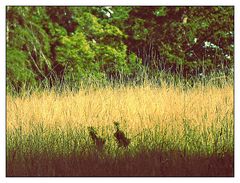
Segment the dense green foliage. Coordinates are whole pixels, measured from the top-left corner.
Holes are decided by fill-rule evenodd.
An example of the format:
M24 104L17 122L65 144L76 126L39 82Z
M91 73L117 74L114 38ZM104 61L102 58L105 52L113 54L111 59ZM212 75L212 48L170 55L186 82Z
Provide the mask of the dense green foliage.
M22 87L46 84L50 86L61 83L76 83L89 78L95 81L104 81L115 78L134 78L144 71L155 73L161 71L168 72L188 78L194 76L204 76L216 72L222 72L226 74L233 69L234 52L234 11L233 7L7 7L7 88L19 91Z

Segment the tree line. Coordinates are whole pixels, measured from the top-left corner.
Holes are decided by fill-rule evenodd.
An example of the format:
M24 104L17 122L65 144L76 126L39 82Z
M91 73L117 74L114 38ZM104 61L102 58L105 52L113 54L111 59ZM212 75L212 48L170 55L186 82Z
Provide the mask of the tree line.
M18 90L24 85L34 86L43 83L54 85L59 82L73 83L90 78L97 81L122 77L135 79L144 69L150 73L156 73L162 71L180 75L185 78L208 74L216 71L228 73L234 64L234 7L228 6L163 6L159 7L155 6L98 6L94 7L86 6L77 7L53 6L7 6L6 11L6 40L7 86Z

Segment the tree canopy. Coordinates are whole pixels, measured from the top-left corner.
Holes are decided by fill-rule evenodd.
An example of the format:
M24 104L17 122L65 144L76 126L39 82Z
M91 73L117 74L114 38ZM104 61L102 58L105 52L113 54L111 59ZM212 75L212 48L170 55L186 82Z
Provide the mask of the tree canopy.
M150 71L165 71L181 75L184 77L190 77L199 75L200 73L206 75L214 71L228 72L229 69L233 68L234 54L234 8L229 6L205 6L201 7L195 6L183 6L179 7L169 6L163 6L159 7L155 6L148 7L144 6L133 6L129 7L125 6L81 7L39 7L10 6L6 8L7 14L7 32L6 36L7 44L7 85L18 89L27 84L33 86L47 81L51 86L57 82L77 82L83 79L90 78L100 80L122 76L133 77L145 67Z

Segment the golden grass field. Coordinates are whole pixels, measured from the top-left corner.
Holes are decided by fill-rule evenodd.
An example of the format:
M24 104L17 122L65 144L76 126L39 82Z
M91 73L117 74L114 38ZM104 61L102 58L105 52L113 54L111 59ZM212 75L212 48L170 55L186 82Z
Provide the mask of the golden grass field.
M110 87L81 89L76 92L67 91L60 93L51 90L39 92L35 92L29 95L19 97L7 96L7 140L8 158L10 162L16 161L21 164L25 164L23 160L16 160L16 153L25 148L24 152L27 154L29 149L46 149L54 154L60 149L65 148L65 154L69 154L76 150L76 145L79 152L88 147L93 148L93 144L87 132L87 127L91 126L96 128L99 135L106 139L106 148L104 151L106 156L121 151L125 153L132 153L140 151L142 148L150 150L160 150L166 152L175 150L186 152L189 154L205 155L209 156L233 152L233 85L226 85L222 87L208 86L197 86L186 90L182 87L170 85L163 85L159 87L150 84L146 84L141 86L121 86L114 88ZM131 140L128 150L118 149L113 136L114 130L113 121L119 121L121 128ZM62 141L53 141L53 134L60 132L59 138L63 138ZM31 138L26 139L18 145L16 141L21 136L29 137L31 133ZM53 172L46 175L55 175ZM35 132L40 130L40 135ZM174 175L170 173L165 175ZM81 172L77 175L81 176Z
M184 91L180 88L168 87L164 87L160 88L148 86L142 87L124 87L115 89L109 88L100 89L80 90L78 93L66 92L60 95L53 91L48 91L39 93L35 93L28 97L18 98L7 96L7 129L10 130L14 127L21 125L27 130L32 123L42 123L49 127L58 127L63 128L66 126L96 126L94 127L113 125L113 121L121 121L129 134L135 135L145 129L151 129L156 125L167 126L172 125L178 130L182 131L182 119L188 119L192 126L205 127L207 128L217 121L227 117L232 117L233 109L233 86L227 86L223 88L209 87L201 88L201 87ZM216 122L216 126L221 125Z

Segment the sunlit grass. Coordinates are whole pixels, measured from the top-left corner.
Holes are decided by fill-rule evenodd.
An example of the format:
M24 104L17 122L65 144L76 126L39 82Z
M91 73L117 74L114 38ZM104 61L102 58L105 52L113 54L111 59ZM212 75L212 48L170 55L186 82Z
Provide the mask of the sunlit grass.
M163 85L161 87L149 84L139 86L127 86L81 89L76 92L66 91L59 94L53 90L33 93L30 95L19 97L7 96L7 146L8 160L23 163L30 160L23 159L26 156L31 159L31 155L42 153L50 157L60 157L81 154L82 157L97 153L102 158L115 158L128 155L134 156L143 151L146 152L157 151L166 152L182 152L186 155L209 156L233 152L233 89L232 85L226 85L223 87L217 87L213 85L204 86L200 85L186 90L183 86ZM121 128L131 140L130 146L126 149L118 147L113 135L115 131L113 121L119 121ZM89 126L95 127L98 134L107 140L103 151L99 152L96 150L87 130Z

